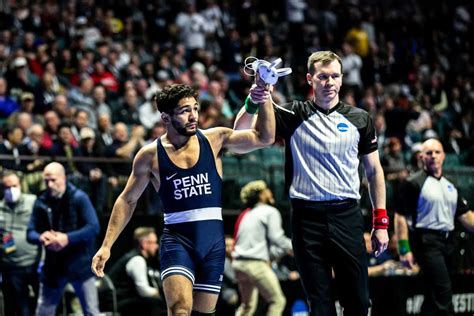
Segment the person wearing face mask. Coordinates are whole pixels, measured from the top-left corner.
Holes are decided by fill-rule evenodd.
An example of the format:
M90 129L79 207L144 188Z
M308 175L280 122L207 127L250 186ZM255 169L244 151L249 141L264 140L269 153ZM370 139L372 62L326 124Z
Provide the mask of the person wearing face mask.
M96 212L87 194L67 181L65 169L59 162L52 162L43 169L43 178L47 189L39 195L34 205L33 210L27 230L27 240L31 243L41 245L45 248L45 257L41 272L39 295L35 315L46 316L55 315L56 308L61 298L62 291L67 283L71 283L80 302L84 315L99 315L98 295L94 277L89 267L89 263L92 258L95 239L100 229Z
M39 261L40 253L39 247L28 243L26 239L26 235L27 225L31 215L36 196L34 195L21 192L20 179L13 171L7 171L2 174L1 178L3 189L3 199L0 200L0 229L1 241L0 270L2 282L2 290L4 298L5 315L19 315L24 316L31 315L29 298L32 290L36 295L38 286L38 282L36 270Z

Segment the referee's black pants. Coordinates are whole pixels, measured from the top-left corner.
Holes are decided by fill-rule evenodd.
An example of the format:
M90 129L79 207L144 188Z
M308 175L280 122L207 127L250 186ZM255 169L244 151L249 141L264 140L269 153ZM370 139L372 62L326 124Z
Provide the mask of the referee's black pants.
M363 216L356 200L347 200L335 202L307 202L299 200L292 200L292 237L294 254L306 296L310 305L310 314L320 316L332 316L336 315L334 299L337 295L344 310L344 315L355 316L367 316L370 303L368 289L368 268L365 244L363 236L364 228ZM332 269L334 269L335 277L335 290L333 286Z
M420 266L424 283L425 292L425 296L421 310L421 316L448 316L453 315L452 292L452 288L450 274L450 268L453 251L453 235L445 232L422 229L415 229L411 239L412 249L416 260Z

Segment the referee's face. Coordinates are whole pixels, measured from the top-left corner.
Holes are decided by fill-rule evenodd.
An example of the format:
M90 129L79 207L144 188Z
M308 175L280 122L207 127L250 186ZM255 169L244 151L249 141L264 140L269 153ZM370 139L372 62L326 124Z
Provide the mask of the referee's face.
M423 143L422 158L424 164L427 171L432 175L439 176L441 172L443 163L445 158L444 150L442 144L437 140L433 139L429 139Z
M335 105L339 100L338 94L342 84L342 78L341 67L340 63L336 60L326 64L324 64L321 62L315 62L314 67L315 71L313 75L307 73L307 79L309 83L313 88L316 103L320 106L328 105Z

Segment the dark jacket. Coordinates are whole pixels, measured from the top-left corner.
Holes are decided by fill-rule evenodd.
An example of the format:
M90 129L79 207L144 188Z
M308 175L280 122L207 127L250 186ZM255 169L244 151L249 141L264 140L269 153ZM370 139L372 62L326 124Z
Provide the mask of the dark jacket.
M46 255L44 264L42 270L42 280L53 286L59 277L65 277L74 281L81 281L93 276L90 266L95 246L95 239L99 232L100 228L96 212L85 192L84 192L68 182L66 191L63 196L59 199L52 198L47 191L40 194L34 205L32 214L27 232L27 240L31 243L36 244L40 244L39 238L42 233L51 229L68 234L69 243L64 249L58 252L51 251L46 249Z
M138 250L134 249L135 250L130 251L124 255L114 264L110 270L109 275L114 285L117 290L117 298L120 300L135 297L140 297L136 289L136 286L133 279L129 277L126 271L126 266L130 259L136 256L141 256Z

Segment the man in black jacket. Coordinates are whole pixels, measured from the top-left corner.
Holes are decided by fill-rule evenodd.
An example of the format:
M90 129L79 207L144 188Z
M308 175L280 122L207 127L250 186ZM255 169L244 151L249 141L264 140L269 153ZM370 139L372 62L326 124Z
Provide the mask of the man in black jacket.
M95 286L95 279L89 267L94 248L94 242L100 228L95 209L86 193L67 182L65 170L61 164L54 162L47 165L43 172L43 177L47 187L46 191L39 195L35 203L27 232L27 238L30 243L43 245L47 251L41 273L40 287L37 310L35 315L54 315L64 287L68 281L72 284L79 299L85 315L95 315L99 314L97 290Z
M134 236L135 248L127 253L119 259L111 269L109 275L117 290L118 310L123 315L159 315L161 310L162 301L160 292L158 286L159 277L157 277L155 271L150 266L150 261L155 258L159 248L157 236L154 229L149 227L140 227L135 229Z

